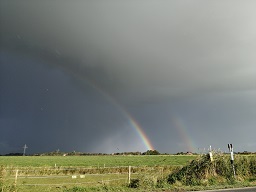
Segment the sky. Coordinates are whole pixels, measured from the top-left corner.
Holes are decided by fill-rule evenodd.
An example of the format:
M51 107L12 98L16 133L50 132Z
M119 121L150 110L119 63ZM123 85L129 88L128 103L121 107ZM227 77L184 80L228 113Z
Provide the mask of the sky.
M28 153L38 153L59 150L64 151L96 152L108 153L130 151L143 151L155 149L163 153L191 152L204 153L210 146L217 150L228 151L227 144L232 143L235 151L256 151L256 64L256 24L255 0L229 0L217 1L191 0L155 1L151 0L127 1L118 0L68 1L0 0L0 154L23 151L23 147L26 143Z

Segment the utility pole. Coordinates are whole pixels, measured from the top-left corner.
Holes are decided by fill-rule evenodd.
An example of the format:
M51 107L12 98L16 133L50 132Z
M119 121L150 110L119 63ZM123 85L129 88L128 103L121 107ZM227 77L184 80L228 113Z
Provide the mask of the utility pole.
M23 154L24 157L25 155L26 149L28 148L26 144L25 144L23 148L24 149Z

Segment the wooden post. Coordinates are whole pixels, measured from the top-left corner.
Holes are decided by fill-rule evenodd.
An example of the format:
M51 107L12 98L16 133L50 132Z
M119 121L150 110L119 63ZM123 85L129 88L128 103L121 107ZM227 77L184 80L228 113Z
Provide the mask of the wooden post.
M15 187L16 188L18 175L18 170L16 170L15 179L14 185ZM16 190L16 189L15 189L15 190Z
M130 185L131 175L131 166L129 166L128 171L128 182Z
M4 184L5 176L6 178L5 172L5 168L1 169L3 170L0 170L1 171L0 175L1 173L2 177L0 181L1 182ZM4 185L2 185L2 192L4 192Z

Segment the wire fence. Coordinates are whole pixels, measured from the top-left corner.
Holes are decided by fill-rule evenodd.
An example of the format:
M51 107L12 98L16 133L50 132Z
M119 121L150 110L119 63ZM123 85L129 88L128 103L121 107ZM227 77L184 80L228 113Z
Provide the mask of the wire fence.
M36 183L32 184L21 184L24 186L59 186L74 185L74 184L77 185L85 185L98 183L102 182L100 183L105 184L107 182L115 181L124 180L128 180L124 178L119 178L121 179L111 179L102 181L86 182L74 182L76 183L72 182L68 183L67 182L63 183L52 183L40 184Z
M89 186L102 185L129 184L132 179L136 178L140 175L154 174L163 175L165 171L169 172L167 167L151 167L121 166L116 167L101 167L97 168L87 167L54 167L56 168L48 167L30 167L26 168L22 167L8 167L4 169L3 174L3 180L7 183L13 183L17 186L25 187L34 186L42 187L47 186L78 186L76 185Z

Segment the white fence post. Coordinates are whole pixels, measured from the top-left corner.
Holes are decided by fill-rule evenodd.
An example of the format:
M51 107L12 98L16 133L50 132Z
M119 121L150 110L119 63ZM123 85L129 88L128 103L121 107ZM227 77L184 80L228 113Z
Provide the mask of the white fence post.
M15 179L14 185L16 188L18 175L18 170L16 170Z
M233 149L233 145L232 144L228 144L228 148L230 152L231 158L231 164L233 171L234 177L235 179L236 173L235 173L234 160Z
M128 182L130 185L131 175L131 166L129 166L128 171Z

